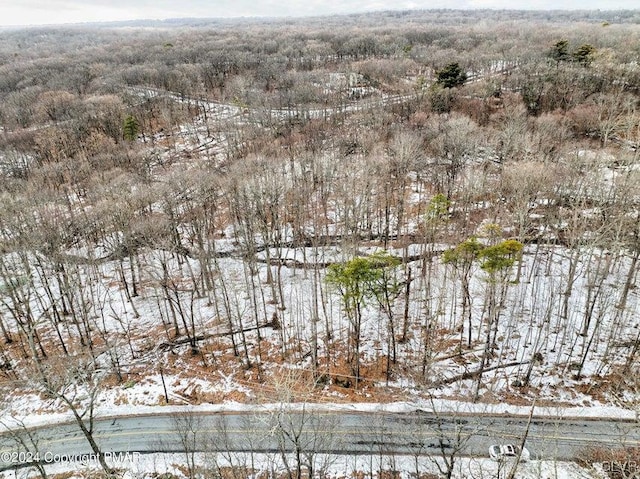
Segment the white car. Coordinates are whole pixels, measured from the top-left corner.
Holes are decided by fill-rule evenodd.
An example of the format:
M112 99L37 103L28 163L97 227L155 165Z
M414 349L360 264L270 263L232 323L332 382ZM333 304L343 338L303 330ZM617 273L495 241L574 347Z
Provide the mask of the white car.
M489 450L489 454L492 459L498 461L503 461L511 459L515 459L518 455L520 451L520 446L511 444L507 444L503 445L494 445L490 446ZM526 448L522 448L520 455L520 461L528 461L530 457L530 453Z

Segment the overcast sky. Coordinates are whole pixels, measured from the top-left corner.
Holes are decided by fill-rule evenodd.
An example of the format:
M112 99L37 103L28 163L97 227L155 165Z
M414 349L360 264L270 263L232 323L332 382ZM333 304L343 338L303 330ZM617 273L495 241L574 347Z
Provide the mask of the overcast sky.
M640 0L418 0L266 0L0 0L0 25L18 25L51 24L144 19L162 19L187 17L216 18L268 16L266 17L301 16L364 12L369 11L443 8L544 9L640 9Z

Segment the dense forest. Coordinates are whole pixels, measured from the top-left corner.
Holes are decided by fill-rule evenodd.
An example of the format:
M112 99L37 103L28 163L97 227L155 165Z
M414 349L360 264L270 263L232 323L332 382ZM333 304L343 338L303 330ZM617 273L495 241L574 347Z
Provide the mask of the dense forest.
M517 403L525 398L556 404L613 403L637 407L640 319L637 283L640 252L640 16L639 12L463 12L442 10L280 20L187 21L10 29L0 33L0 382L7 398L40 391L69 405L70 384L96 381L121 393L162 383L163 397L148 397L150 404L178 398L196 402L254 398L272 390L284 371L298 371L324 400L386 400L424 395Z

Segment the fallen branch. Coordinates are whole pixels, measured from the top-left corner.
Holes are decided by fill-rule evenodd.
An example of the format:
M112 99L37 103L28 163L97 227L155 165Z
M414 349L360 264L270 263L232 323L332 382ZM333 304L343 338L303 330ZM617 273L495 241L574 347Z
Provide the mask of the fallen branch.
M169 351L174 349L179 346L186 344L190 344L194 342L200 342L212 338L230 336L263 328L270 327L274 327L274 322L270 321L262 325L246 328L236 331L228 331L212 334L205 334L199 335L194 338L184 337L171 341L164 342L158 345L156 349L163 351Z
M499 365L474 371L468 371L456 376L449 378L444 379L434 384L433 383L433 387L439 387L451 384L462 380L473 379L483 373L489 372L494 370L523 365L530 363L531 360L525 360L527 361L513 362Z

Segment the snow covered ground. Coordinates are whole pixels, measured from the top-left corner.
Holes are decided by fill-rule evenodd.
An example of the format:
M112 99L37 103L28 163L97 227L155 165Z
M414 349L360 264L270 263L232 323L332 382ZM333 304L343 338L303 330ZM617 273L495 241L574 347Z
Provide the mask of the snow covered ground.
M438 461L442 467L440 458L394 455L358 456L318 455L314 459L316 470L314 477L332 479L351 477L364 479L403 478L439 478ZM238 478L287 477L287 469L281 456L277 454L255 454L235 453L215 454L194 453L196 473L223 474ZM190 477L187 465L192 460L184 454L137 454L122 454L109 461L109 465L126 471L122 478L181 477ZM606 477L595 469L581 467L572 462L530 461L518 465L516 478L525 479L590 479ZM457 459L452 477L456 479L471 478L487 478L504 479L509 471L509 464L500 464L492 460L462 457ZM87 477L93 474L101 474L98 465L87 460L87 463L79 462L51 464L46 467L48 476L58 475L65 477ZM0 477L7 479L40 477L34 469L22 469L17 471L0 472ZM287 463L292 464L292 458Z
M500 297L500 317L495 327L487 370L478 386L476 379L462 376L479 368L484 345L489 286L486 274L476 265L470 270L471 318L463 317L460 273L436 256L431 262L411 259L412 287L406 299L400 295L393 305L397 332L406 320L408 337L397 345L398 362L387 370L390 344L388 321L379 307L371 301L363 310L360 390L339 386L336 380L350 377L347 367L335 357L344 352L351 328L338 294L324 283L326 263L346 260L353 253L333 245L260 249L249 272L239 226L226 223L209 246L215 249L214 288L196 295L189 288L204 266L195 256L178 258L170 250L142 248L133 266L128 258L84 263L77 258L103 258L114 249L110 243L66 252L72 260L68 272L74 285L69 301L74 301L97 336L110 338L108 344L101 343L98 361L106 370L120 365L123 383L105 382L97 398L99 415L134 414L166 407L237 408L270 402L279 394L272 381L283 371L311 372L313 366L309 352L314 340L318 340L319 373L331 378L309 401L331 408L402 407L428 409L432 406L477 412L526 414L535 398L537 415L636 418L639 401L633 385L617 390L610 384L631 357L640 326L640 306L631 259L621 250L611 251L587 244L571 247L533 243L525 248L517 282L514 269ZM22 256L9 252L1 258L9 270L15 269L16 278L30 277L13 306L9 299L1 309L12 330L18 328L8 309L21 307L21 297L30 298L30 308L46 346L57 345L56 331L44 321L54 305L45 292L46 280L57 282L55 262L47 263L37 272L23 271ZM6 382L1 414L4 419L19 418L34 424L69 417L61 403L44 397L38 385ZM225 139L209 135L201 117L177 131L174 149L160 153L160 157L199 151L200 146ZM160 188L176 187L176 192L191 191L189 176L201 173L184 157L165 173ZM169 302L182 311L183 317L201 337L199 355L191 355L187 344L174 335ZM323 230L333 235L347 219L351 206L333 196ZM417 242L400 246L391 241L389 252L406 257L446 249L454 244L429 245ZM204 106L224 120L242 115L238 108L211 103ZM126 198L118 196L119 201L143 199L146 187L132 185ZM131 272L138 274L139 295L129 299L124 291L132 282ZM379 242L362 243L356 253L366 255L382 249ZM77 341L76 325L65 323L62 335ZM31 367L15 346L15 369ZM193 248L186 223L178 230L185 245ZM416 207L429 199L415 193L407 194ZM479 404L464 403L478 388ZM407 281L407 269L397 269L398 281ZM161 214L166 204L149 205L155 214ZM111 240L116 245L122 241L122 232L115 231ZM229 330L233 328L237 351L233 355ZM222 161L224 145L211 155ZM277 316L280 328L264 326ZM164 381L171 406L164 406ZM632 285L624 299L621 294L628 280ZM283 230L282 240L291 240L291 230ZM408 233L415 233L420 225L411 222ZM173 291L162 291L168 280L174 285ZM315 278L313 263L323 264ZM282 259L283 267L266 263ZM264 239L257 233L254 238L259 246ZM490 208L490 202L483 202L479 209ZM355 171L355 179L368 175ZM262 178L251 178L258 186Z

